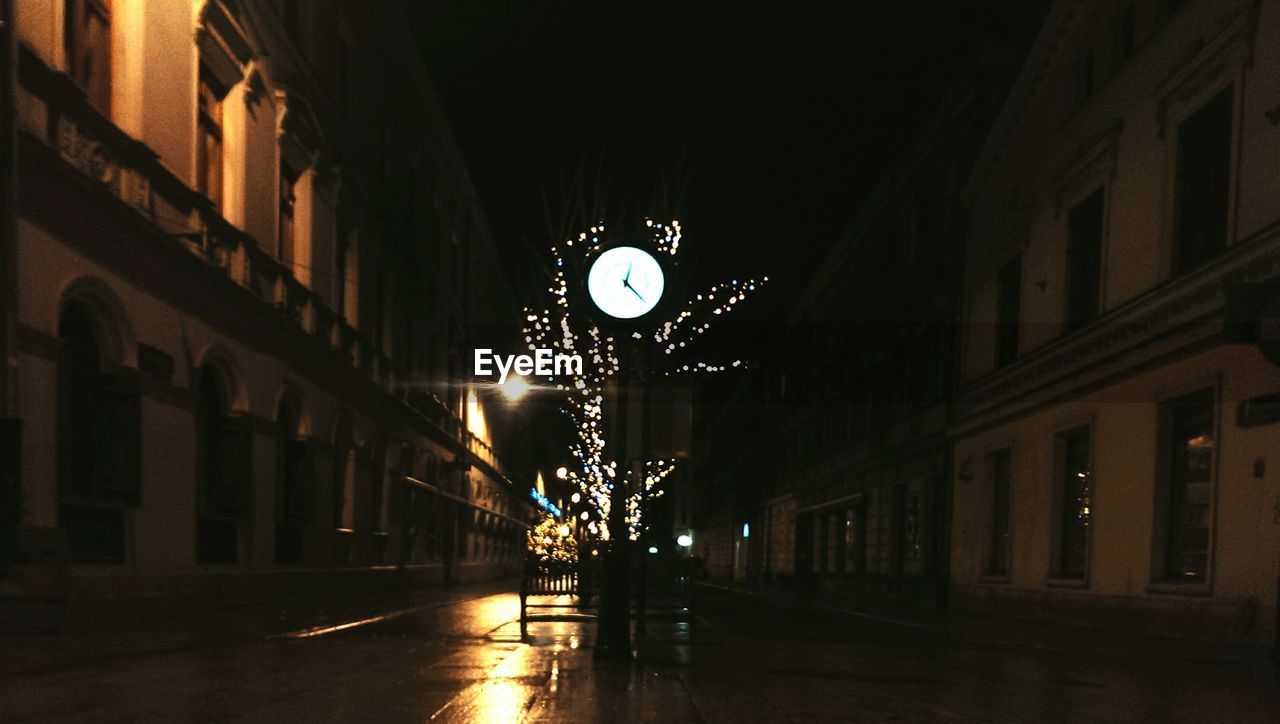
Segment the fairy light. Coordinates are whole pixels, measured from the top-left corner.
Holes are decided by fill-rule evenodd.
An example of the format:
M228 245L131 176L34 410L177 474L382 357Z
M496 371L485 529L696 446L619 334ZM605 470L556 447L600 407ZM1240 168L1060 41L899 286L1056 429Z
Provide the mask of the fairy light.
M636 479L641 487L626 498L624 511L628 538L636 541L641 530L642 502L662 495L661 482L676 469L675 458L645 461L640 471L620 470L618 462L606 456L607 441L602 434L604 390L609 381L620 373L620 361L615 352L614 338L605 336L599 328L574 313L569 302L569 286L563 249L576 253L583 269L599 250L606 224L601 219L592 226L551 249L555 272L548 290L551 309L525 308L523 334L530 351L548 347L555 353L580 356L591 363L584 365L581 373L555 385L563 395L562 413L568 418L576 434L569 448L576 469L567 469L564 478L578 488L573 499L587 504L580 517L588 523L587 530L606 542L610 538L609 521L614 486L628 479ZM672 319L659 323L652 330L632 332L634 341L652 340L667 357L684 348L709 328L711 318L725 314L768 281L768 277L722 282L695 296ZM682 228L678 219L663 223L647 217L644 223L655 251L675 258L682 239ZM746 366L740 359L727 364L685 363L663 374L720 372Z

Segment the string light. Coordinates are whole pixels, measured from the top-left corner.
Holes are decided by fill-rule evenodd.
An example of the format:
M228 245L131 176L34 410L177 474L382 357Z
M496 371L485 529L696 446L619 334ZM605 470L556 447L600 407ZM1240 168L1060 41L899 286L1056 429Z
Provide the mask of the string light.
M676 469L675 458L645 461L641 471L620 470L617 461L606 457L607 440L602 436L604 388L621 370L612 337L604 336L598 326L581 320L570 309L568 280L560 245L550 247L556 272L548 291L554 311L525 308L523 333L529 349L550 348L554 353L579 356L592 361L566 383L558 383L556 389L565 394L561 409L573 426L575 437L569 448L576 466L563 477L578 488L572 499L585 501L588 508L581 513L581 520L588 521L587 530L606 541L610 539L609 520L614 486L632 478L640 481L641 489L631 493L624 502L628 539L637 540L641 531L642 503L662 495L660 483ZM652 340L669 357L709 329L711 317L725 314L768 281L768 277L716 284L704 294L696 294L673 319L659 323L649 332L632 332L633 340ZM663 223L647 217L645 221L653 247L661 254L677 256L683 235L679 220ZM601 219L588 229L564 241L563 247L578 254L582 269L599 250L606 224ZM725 364L685 363L663 374L719 372L746 366L742 360Z

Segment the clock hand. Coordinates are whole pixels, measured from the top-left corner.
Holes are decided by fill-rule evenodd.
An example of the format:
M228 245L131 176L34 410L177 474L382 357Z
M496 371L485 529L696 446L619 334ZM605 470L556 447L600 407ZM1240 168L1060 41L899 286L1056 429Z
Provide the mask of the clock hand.
M632 269L633 264L629 264L628 269L624 277L623 282L623 286L629 287L629 279Z
M634 287L632 287L627 283L627 288L631 290L642 302L645 302L644 298L636 291Z

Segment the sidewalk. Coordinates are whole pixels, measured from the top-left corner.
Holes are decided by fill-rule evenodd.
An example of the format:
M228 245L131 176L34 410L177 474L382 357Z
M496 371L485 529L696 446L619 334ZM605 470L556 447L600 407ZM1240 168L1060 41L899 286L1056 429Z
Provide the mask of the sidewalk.
M236 606L127 621L111 620L98 626L83 602L76 611L68 612L63 630L56 634L0 634L0 646L7 654L0 658L0 676L56 671L94 662L189 649L219 647L267 637L300 637L338 625L395 617L418 611L514 590L515 581L504 580L481 583L435 586L409 591L357 594Z
M1179 660L1189 662L1274 666L1269 649L1211 644L1157 636L1115 632L952 611L918 604L846 597L829 594L797 591L789 589L739 586L700 582L698 586L705 590L746 597L759 605L786 611L805 611L820 615L857 617L909 628L937 632L959 640L1004 647L1062 654L1086 653L1122 660Z

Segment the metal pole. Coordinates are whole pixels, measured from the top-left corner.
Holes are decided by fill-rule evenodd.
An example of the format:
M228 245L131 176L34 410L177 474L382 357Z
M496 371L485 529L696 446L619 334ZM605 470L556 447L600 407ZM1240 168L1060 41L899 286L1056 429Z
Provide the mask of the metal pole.
M622 657L629 656L631 648L628 538L625 509L627 497L627 477L623 475L615 478L610 498L610 512L608 526L610 537L605 565L598 625L597 653L605 656ZM617 436L619 449L618 464L626 469L627 411L627 376L620 376L617 395Z
M639 540L641 552L641 558L636 630L637 636L647 637L647 577L648 543L649 537L647 533L648 525L643 522L648 514L646 509L647 497L647 464L650 458L650 407L652 403L649 384L646 378L649 346L645 345L643 357L646 369L642 369L639 377L642 386L641 393L641 435L640 492L639 511L642 523L639 529Z

